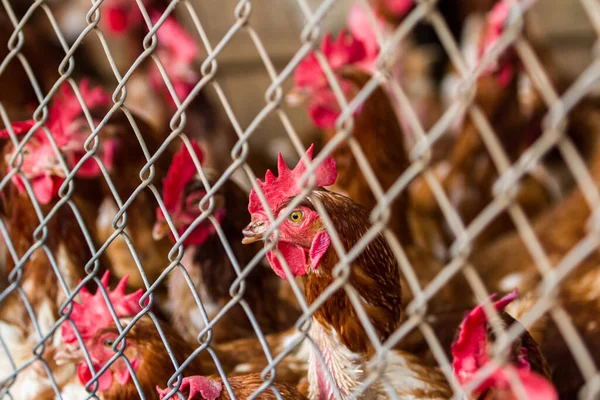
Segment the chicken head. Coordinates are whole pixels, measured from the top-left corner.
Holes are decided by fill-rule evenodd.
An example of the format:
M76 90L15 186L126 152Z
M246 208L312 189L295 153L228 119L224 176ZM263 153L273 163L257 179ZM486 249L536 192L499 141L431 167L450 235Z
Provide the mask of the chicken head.
M308 113L314 125L320 128L333 128L336 120L340 113L340 108L335 95L330 86L324 71L321 67L314 52L310 52L297 67L294 76L294 87L287 97L288 104L295 105L308 101ZM344 67L352 65L369 65L373 59L369 57L365 44L346 31L341 31L334 41L330 33L324 37L320 51L326 58L329 65L335 73ZM349 97L356 88L353 83L338 76L338 81L346 97Z
M523 346L516 350L517 354L511 354L510 360L506 365L500 366L473 391L474 398L483 398L488 395L494 398L515 399L509 376L518 377L527 398L532 400L543 399L552 400L558 398L555 388L541 373L534 372L529 358L534 356L534 352ZM452 344L453 369L458 381L461 385L467 385L476 378L480 369L490 361L488 353L491 343L488 318L481 304L472 310L465 318L460 326L456 341ZM499 313L518 296L515 290L492 304Z
M33 120L11 123L12 132L16 135L26 135L32 129L36 129L19 152L22 158L22 162L19 169L22 175L17 173L11 177L19 192L23 193L27 190L22 177L23 175L31 184L34 195L40 203L47 204L55 198L67 174L67 170L62 164L61 157L64 157L68 168L78 167L76 175L83 178L92 178L98 176L101 172L100 165L90 157L81 162L86 153L84 146L86 139L91 132L83 114L83 109L75 93L64 83L48 110L48 117L45 123L48 132ZM91 110L108 105L109 97L101 88L90 88L89 82L83 79L78 89L87 108ZM111 168L116 143L112 137L102 142L96 153L104 164L107 169ZM17 152L17 148L5 155L5 161L8 165L8 172L12 171L11 160ZM0 130L0 138L10 139L9 129ZM58 149L58 153L54 147L54 143Z
M166 177L163 181L163 201L179 235L183 235L201 214L199 204L207 192L202 182L198 177L198 173L194 161L187 148L182 144L181 149L174 156ZM215 231L213 224L209 220L205 220L191 232L184 241L184 245L202 245ZM156 241L169 234L174 241L174 239L163 212L159 206L157 210L157 220L153 229L153 236ZM224 201L217 193L214 197L216 202L216 209L213 214L220 223L225 214ZM202 164L203 152L198 143L192 140L191 145L198 161Z
M276 219L284 212L287 216L280 226L278 242L274 249L280 251L294 276L303 276L311 269L317 268L321 259L326 252L330 244L330 238L309 197L291 210L288 206L289 202L303 190L300 185L301 179L307 169L305 160L312 161L313 146L311 146L304 157L294 169L290 170L279 153L278 168L279 176L275 177L271 171L267 171L264 182L257 180L258 185L264 194L271 212ZM244 230L244 243L251 243L260 240L266 240L265 235L271 224L264 207L256 191L251 190L248 209L252 217L252 221ZM338 175L333 157L327 157L315 171L316 179L315 186L320 187L332 185ZM270 250L267 254L267 258L274 272L282 278L286 279L285 272L275 250Z

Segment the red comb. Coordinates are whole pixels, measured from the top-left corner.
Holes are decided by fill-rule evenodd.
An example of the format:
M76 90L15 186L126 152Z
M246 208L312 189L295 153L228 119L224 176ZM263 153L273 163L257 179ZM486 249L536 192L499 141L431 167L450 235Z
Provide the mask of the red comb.
M481 38L478 51L478 59L483 58L484 54L498 42L504 32L506 21L510 13L510 8L507 2L500 0L489 13L487 17L487 23ZM503 85L507 85L511 80L514 75L514 69L509 63L496 61L489 64L484 73L490 73L499 72L499 78Z
M338 35L334 42L330 33L326 34L321 45L321 51L326 58L331 68L336 70L344 66L360 62L366 58L367 54L363 43L355 38L347 32L343 30ZM326 83L324 73L316 58L314 52L310 52L303 60L296 69L294 76L294 82L296 87L315 86L319 86Z
M397 16L402 16L406 14L410 11L414 4L414 0L385 0L385 6L389 12Z
M158 42L158 47L156 53L162 63L179 99L183 101L190 93L199 79L199 74L195 69L193 64L200 52L199 47L195 39L172 17L168 17L162 24L157 32ZM162 91L170 107L175 107L175 102L166 87L161 74L156 65L150 70L150 80L155 89ZM153 13L152 18L152 23L156 24L161 17L161 13Z
M92 296L86 288L82 288L79 293L81 297L81 303L73 302L70 318L75 324L83 340L87 340L93 336L95 332L115 322L114 321L108 307L99 289ZM124 276L112 291L108 290L109 271L106 271L101 279L101 283L107 291L108 296L116 314L119 318L132 316L140 312L143 308L138 304L143 294L142 288L130 294L125 293L128 275ZM62 324L61 333L64 342L68 344L76 342L77 338L73 328L71 324L67 322Z
M26 121L19 121L11 123L12 129L15 135L19 135L27 133L35 124L35 120L28 120ZM10 137L9 134L8 129L0 130L0 138L7 139Z
M82 106L74 93L66 83L62 85L58 94L48 109L48 117L45 124L48 128L59 147L66 146L70 138L66 136L64 129L77 117L83 113ZM91 109L109 104L110 96L100 87L89 89L89 80L83 79L79 85L79 89L83 99L88 108ZM11 123L13 130L16 135L27 133L31 127L35 124L35 120L19 121ZM36 134L39 133L38 140L47 142L47 137L40 128ZM0 138L9 138L7 129L0 130Z
M123 35L128 30L137 27L143 23L143 16L134 1L113 0L104 2L103 9L106 18L101 18L101 23L112 33L116 35ZM147 0L143 0L143 4L147 4Z
M192 158L186 146L182 143L180 150L174 155L167 174L163 181L163 201L167 210L172 210L176 207L185 186L196 174L197 170ZM195 141L191 139L191 144L197 157L201 164L203 160L203 153L199 144Z
M257 178L257 182L270 206L273 211L280 205L283 200L299 193L302 188L297 184L307 168L303 158L292 171L289 169L280 152L278 155L278 178L269 170L267 170L264 182ZM337 169L333 157L329 156L318 167L315 172L316 178L315 187L322 187L331 185L335 182L337 175ZM248 209L251 214L260 213L264 211L261 201L254 189L250 192ZM304 156L311 162L314 146L315 145L311 145Z
M353 36L362 42L365 50L365 58L360 62L359 66L364 70L373 73L375 62L379 53L379 44L377 40L376 32L371 23L371 21L365 8L355 3L350 9L347 18L347 24ZM385 27L385 21L380 17L376 17L376 22L379 26L379 31L384 31Z
M68 84L64 84L61 89L51 108L51 113L54 112L55 118L60 119L65 126L71 122L83 112L82 106L77 97ZM105 106L109 104L110 98L108 94L100 87L90 89L90 84L88 79L82 79L79 85L79 90L85 104L89 110L99 107Z
M186 62L191 64L199 54L199 49L197 44L193 37L172 17L167 17L158 30L157 35L160 47L166 48L171 52L172 56L180 62ZM152 23L156 24L161 16L158 12L152 15Z

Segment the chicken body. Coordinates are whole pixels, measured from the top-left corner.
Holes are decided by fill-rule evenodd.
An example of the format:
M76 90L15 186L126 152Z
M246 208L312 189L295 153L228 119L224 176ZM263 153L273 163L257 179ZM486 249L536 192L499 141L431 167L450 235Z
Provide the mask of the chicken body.
M326 380L325 368L330 371L343 398L349 398L352 392L357 389L370 370L369 358L373 351L371 343L347 295L341 290L332 295L314 315L311 336L326 360L322 366L314 349L310 355L309 370L310 398L333 398L333 387ZM360 297L364 308L380 339L385 341L401 323L401 288L397 264L384 238L380 236L353 262L349 282ZM418 358L404 351L392 350L384 373L400 398L409 398L415 396L425 399L444 399L450 397L451 392L442 374L437 370L424 365ZM369 226L368 212L344 196L321 190L312 193L322 201L347 250L351 249ZM304 278L307 301L312 304L329 285L333 283L332 270L339 260L334 250L330 248L321 261L318 273L310 273ZM377 381L362 395L385 399L385 390L381 382Z
M84 268L91 258L91 252L81 233L81 229L71 209L67 207L61 207L56 215L49 220L47 227L48 233L45 244L56 263L59 272L64 279L65 288L57 277L47 253L41 248L36 249L21 268L22 274L19 283L26 301L17 290L10 291L2 302L0 309L0 329L5 345L16 368L21 367L33 357L32 352L41 340L27 311L26 304L30 305L42 335L48 334L59 319L59 309L66 299L67 295L64 290L72 291L85 275ZM29 199L13 192L14 186L4 190L3 209L9 214L5 216L9 234L18 256L22 257L35 244L34 233L40 223ZM41 362L36 361L17 375L16 380L9 389L13 397L25 400L30 399L54 399L55 395L50 378ZM60 341L55 333L45 342L46 348L42 355L60 390L72 380L75 371L73 366L59 366L52 361L53 346ZM0 383L12 374L13 366L3 351L0 355ZM15 267L14 261L8 256L8 271L12 271ZM46 214L54 204L42 208ZM3 383L11 384L10 380Z
M156 242L152 236L152 229L155 219L154 210L157 204L152 192L148 187L136 194L126 211L127 220L124 231L133 245L145 274L150 281L155 280L169 263L167 255L171 247L167 238ZM119 111L110 118L106 127L100 135L115 140L114 162L110 170L110 178L122 203L126 202L142 184L139 172L148 162L140 143L127 117ZM98 242L103 243L109 240L116 230L113 221L119 211L113 193L102 176L87 192L90 202L94 202L94 215ZM106 249L107 258L111 261L116 279L128 274L130 276L129 285L136 288L144 288L144 283L129 245L123 235L118 235ZM134 120L140 132L143 141L150 155L154 155L162 143L156 139L151 127L135 116ZM159 187L161 180L167 173L171 152L167 149L153 165L154 177L152 183Z

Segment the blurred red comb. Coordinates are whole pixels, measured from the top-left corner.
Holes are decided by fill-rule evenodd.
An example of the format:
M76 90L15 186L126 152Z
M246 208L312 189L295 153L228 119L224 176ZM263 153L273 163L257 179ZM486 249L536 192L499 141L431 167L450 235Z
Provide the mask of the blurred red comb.
M343 29L338 35L336 39L332 41L332 35L327 32L321 44L321 51L327 59L330 66L333 70L362 61L367 56L364 44ZM315 54L311 51L296 68L294 75L294 83L296 87L317 86L326 83L323 70L318 62Z
M174 155L166 176L163 181L163 199L165 206L168 210L174 209L186 184L196 175L197 170L192 158L186 146L182 143L180 150ZM193 149L200 163L203 161L203 153L199 144L194 140L190 140Z
M92 296L85 287L80 290L81 303L73 302L70 318L75 324L83 340L89 339L99 330L114 323L114 321L104 298L99 290ZM133 293L125 294L128 275L125 275L119 282L113 291L109 290L108 283L110 274L107 270L101 279L102 286L106 289L108 297L118 318L133 316L140 312L142 308L139 303L144 291L139 289ZM75 343L77 339L74 329L70 323L63 323L61 330L63 341L68 344Z
M478 59L481 60L487 51L489 51L500 39L505 29L505 25L510 13L510 8L506 1L500 0L494 6L487 16L487 22L480 41L478 52ZM502 85L508 85L514 75L514 67L508 62L501 60L503 56L502 54L497 61L490 63L485 72L487 74L499 72L498 76Z
M19 135L27 133L35 124L35 120L29 120L23 121L12 122L11 125L13 131L15 135ZM7 139L10 137L9 134L8 129L2 129L0 132L0 138Z
M82 114L83 110L81 104L73 91L68 84L63 84L59 93L52 106L50 111L58 114L63 123L68 123L78 116ZM90 88L90 80L83 78L78 86L83 100L88 109L109 105L110 100L109 95L100 87Z

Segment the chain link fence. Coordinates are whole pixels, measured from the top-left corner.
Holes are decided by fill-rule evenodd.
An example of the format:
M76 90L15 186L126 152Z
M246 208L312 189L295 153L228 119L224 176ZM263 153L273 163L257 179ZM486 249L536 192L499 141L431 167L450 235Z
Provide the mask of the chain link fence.
M362 364L360 384L348 392L332 389L331 398L369 397L369 385L379 385L381 398L429 398L399 392L393 378L384 374L394 348L406 348L437 366L450 393L430 398L462 398L491 376L526 329L539 341L543 351L559 341L566 350L548 361L571 358L577 387L569 392L586 399L600 398L600 376L596 364L598 307L598 269L594 261L600 239L596 211L600 202L592 144L599 121L586 101L593 96L600 69L593 47L593 62L576 78L564 85L526 34L526 16L535 1L506 0L507 13L497 39L476 64L462 51L437 1L418 0L399 18L389 18L384 26L375 10L385 2L359 1L379 46L369 74L348 93L343 75L324 46L322 24L329 14L347 5L331 0L315 5L302 0L293 2L304 21L295 55L282 67L276 66L253 24L252 11L270 4L241 0L231 12L232 26L221 38L208 37L202 16L190 1L170 1L158 6L150 1L121 2L123 20L133 24L130 12L138 13L140 55L126 53L101 25L109 15L108 0L86 2L76 35L61 25L61 5L51 1L2 0L3 57L0 66L0 115L6 132L2 179L3 217L0 223L6 257L0 300L1 316L0 398L110 398L102 381L115 365L125 365L122 389L132 398L157 398L154 386L169 387L164 398L186 398L179 390L188 369L201 359L213 366L209 373L221 377L224 397L259 398L271 393L278 398L289 397L273 383L286 379L280 368L305 376L312 373L306 348L320 349L313 316L337 293L342 293L369 342L368 363ZM334 215L321 198L313 193L309 201L325 227L336 259L328 286L307 301L308 288L296 281L288 258L275 243L289 214L276 214L256 178L263 174L250 166L253 154L264 157L263 150L249 144L267 118L277 118L283 129L272 135L292 145L284 157L290 167L305 153L311 138L294 128L285 99L295 71L311 53L338 108L318 152L298 178L298 190L285 209L302 206L320 180L318 173L331 156L371 193L370 223L352 246L335 225L342 216ZM398 78L397 68L418 26L427 26L435 35L457 82L449 103L429 122L425 122L409 82ZM382 336L360 289L352 285L351 271L371 245L384 238L403 278L402 322ZM239 93L226 93L219 81L219 55L237 35L247 35L271 80L264 94L264 106L245 127L237 118L230 100ZM455 333L465 311L482 302L494 329L493 361L464 387L453 373L448 339L440 338L444 327ZM219 211L224 204L247 210L247 194L233 205L222 198L233 178L257 192L270 227L266 246L243 261ZM483 86L482 79L508 52L519 76L527 76L535 117L539 132L523 146L510 129L536 130L528 125L505 125L511 114L494 111L511 105L518 97L503 97L501 86ZM287 280L280 289L294 306L289 330L267 332L251 297L254 272L264 268L265 257L276 257ZM405 135L406 167L390 179L382 177L378 158L403 148L391 148L373 128L368 146L356 131L367 128L359 120L369 101L384 93ZM188 32L206 55L191 73L193 83L183 95L173 78L173 65L160 60L160 30L176 14L190 21ZM209 229L229 271L215 271L213 279L229 276L226 302L216 303L194 286L196 258L184 252L198 228ZM173 146L187 151L202 192L198 215L190 217L183 230L173 216L174 199L165 196L165 187L185 178L167 173ZM90 300L97 287L96 304L116 326L117 336L108 343L112 354L108 363L99 366L75 320L76 305ZM82 124L89 128L75 161L67 158L56 131L51 127L53 100L70 91L83 111ZM94 56L108 59L112 78L103 83L112 90L105 110L99 113L81 82L89 55L77 58L88 40L95 42ZM191 139L195 103L207 89L215 94L214 114L223 114L234 138L227 149L210 146L227 139L227 128L212 139L207 132L216 127L205 121L202 156ZM159 344L171 371L167 381L144 383L134 353L126 353L129 344L140 340L136 326ZM31 144L43 140L52 151L39 157L54 158L60 181L53 181L55 200L40 201L39 182L24 170ZM160 123L145 123L165 111L146 104L136 109L128 99L138 95L134 81L149 87L152 78L137 75L153 68L174 103ZM522 299L509 311L521 324L502 325L489 299L491 292L509 291L519 285ZM401 207L418 210L406 218L404 230L414 229L417 244L433 255L426 266L394 226L396 204L405 199ZM132 304L122 302L102 277L108 263L115 276L131 275L128 293L143 289ZM55 361L66 328L72 330L85 367ZM251 333L244 343L216 340L218 326L235 336L238 321L227 317L240 311ZM156 217L168 227L167 248L141 236L150 233ZM464 137L475 142L467 157L482 158L483 167L453 158ZM173 326L182 331L190 320L191 351L182 355L179 340L170 339ZM595 30L600 35L600 6L595 0L580 0ZM47 37L57 38L57 71L44 68ZM105 144L120 134L129 138L113 152L124 159L109 160ZM173 320L180 296L189 298L189 316L178 323ZM532 213L526 196L540 187L549 194ZM528 398L516 374L508 374L515 398ZM249 372L260 372L258 384L229 382ZM458 193L474 190L489 191L476 200L457 200ZM464 177L455 188L449 180L458 164ZM102 229L97 222L105 204L112 204ZM560 210L575 210L572 216L552 218ZM460 314L456 323L445 321L451 310ZM125 259L111 256L111 247L126 253ZM147 126L162 128L161 136L153 137ZM28 90L35 106L19 99ZM424 197L433 205L425 211L419 208ZM242 228L251 221L247 211L239 222ZM93 179L80 179L93 164ZM25 130L14 122L32 118ZM310 362L325 362L329 354L321 354ZM469 180L480 168L486 178ZM123 319L125 304L135 310ZM421 278L429 266L436 265L425 280ZM516 262L517 252L529 261ZM557 176L568 175L565 186ZM501 272L503 260L512 265ZM99 325L107 321L94 313ZM86 377L85 390L77 378ZM251 389L240 396L240 386ZM305 393L316 398L312 387ZM36 24L42 34L32 34Z

